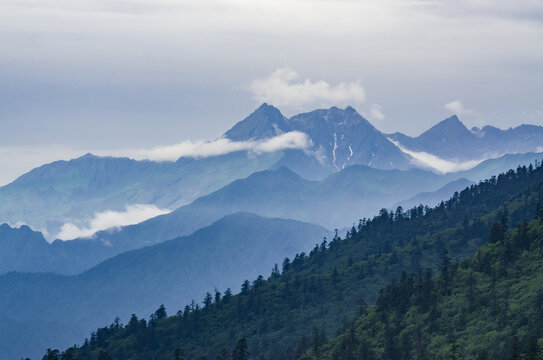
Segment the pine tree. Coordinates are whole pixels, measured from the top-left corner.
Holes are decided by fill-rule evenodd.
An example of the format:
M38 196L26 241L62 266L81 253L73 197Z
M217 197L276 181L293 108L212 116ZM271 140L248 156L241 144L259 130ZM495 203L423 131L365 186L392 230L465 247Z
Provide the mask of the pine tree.
M209 310L213 300L211 293L207 292L206 293L203 301L204 307L208 310Z
M248 347L247 342L245 338L241 338L237 343L232 352L232 360L248 360L249 356Z
M183 360L185 359L185 355L184 351L180 348L178 348L180 347L176 348L173 354L173 360Z
M47 349L45 354L42 358L42 360L60 360L60 354L59 350L55 349L53 350L49 348L50 349Z
M167 314L165 306L162 304L155 312L153 315L153 319L155 320L162 319L167 317Z

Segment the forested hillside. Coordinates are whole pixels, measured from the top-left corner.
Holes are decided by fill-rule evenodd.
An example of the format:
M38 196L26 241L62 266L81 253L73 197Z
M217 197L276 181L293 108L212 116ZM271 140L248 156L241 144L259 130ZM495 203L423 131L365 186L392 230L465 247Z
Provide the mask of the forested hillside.
M363 315L358 324L377 311L385 311L387 294L398 285L379 291L403 273L424 273L423 278L434 284L425 269L436 271L442 266L445 253L450 268L460 275L469 270L484 271L472 265L477 261L488 264L485 269L496 264L491 251L511 242L514 232L504 235L507 228L517 226L541 211L540 204L543 198L543 168L536 163L536 167L521 167L467 188L435 208L419 207L404 211L400 208L393 212L384 209L372 219L362 219L357 227L352 227L344 240L336 235L330 242L322 241L308 254L299 254L282 262L282 269L275 267L267 280L261 276L251 282L245 280L238 295L233 296L231 290L203 295L203 305L196 303L189 304L172 316L166 317L166 309L160 307L148 322L135 316L124 326L117 322L96 331L82 346L68 349L62 359L108 359L179 359L182 354L188 358L224 358L240 339L247 339L250 358L292 359L302 356L312 356L312 347L317 357L324 355L338 358L333 351L339 339L325 347L327 337L340 335L352 326L352 320ZM474 255L479 247L486 243L490 236L493 244L479 253L480 260L457 261ZM429 352L435 345L437 353L443 353L442 347L455 341L453 337L428 345ZM455 277L451 274L443 291L443 297L454 294ZM443 311L448 308L441 298L431 299L434 309ZM530 235L538 231L538 224L522 225ZM242 340L234 354L236 358L246 350ZM408 306L416 306L414 298L407 297ZM439 324L449 321L436 315L435 319ZM366 308L377 301L377 308ZM395 323L394 332L402 327ZM516 323L511 323L513 329L519 328ZM481 289L487 285L482 278ZM516 304L511 293L511 305ZM496 276L496 284L503 279ZM511 255L512 264L517 260Z
M403 272L400 278L381 290L375 306L362 310L362 315L349 329L326 345L312 348L301 359L476 359L531 360L542 359L543 329L543 209L539 208L537 218L529 223L525 222L504 234L502 223L495 223L489 243L478 250L475 256L461 261L454 261L445 254L437 274L433 277L430 269L413 275Z

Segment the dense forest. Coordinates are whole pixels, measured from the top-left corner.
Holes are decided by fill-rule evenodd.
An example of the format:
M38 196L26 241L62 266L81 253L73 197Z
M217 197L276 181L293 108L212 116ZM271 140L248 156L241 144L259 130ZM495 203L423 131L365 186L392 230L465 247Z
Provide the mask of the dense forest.
M168 317L165 307L161 307L147 320L133 316L125 326L117 319L109 326L97 329L84 343L61 352L49 349L43 359L81 360L134 359L263 359L329 358L334 359L364 358L369 359L480 359L491 358L520 359L520 354L537 351L543 317L537 310L543 300L541 261L543 181L543 167L536 162L535 166L521 167L467 188L434 208L419 206L405 211L400 208L391 211L384 209L372 219L362 219L349 230L343 240L337 233L334 238L321 240L309 254L301 253L275 266L269 276L243 282L239 293L234 295L231 289L210 291L202 297L203 302L195 301ZM509 357L510 350L518 352L518 357Z
M381 290L375 306L362 310L361 316L345 332L322 347L312 348L301 358L306 359L476 359L530 360L542 359L543 330L543 213L541 210L539 216L531 222L525 222L506 232L493 233L489 243L480 248L474 257L455 262L445 254L438 272L433 277L430 269L414 274L403 272L399 278Z

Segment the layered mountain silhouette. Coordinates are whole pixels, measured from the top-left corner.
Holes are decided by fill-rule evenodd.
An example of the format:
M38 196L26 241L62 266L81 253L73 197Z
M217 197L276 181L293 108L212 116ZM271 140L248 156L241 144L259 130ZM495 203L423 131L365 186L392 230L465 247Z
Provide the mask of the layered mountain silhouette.
M49 239L59 232L63 224L70 222L83 227L96 213L110 210L123 212L128 204L151 204L163 209L176 209L254 172L278 169L284 165L307 180L320 180L351 165L363 165L382 170L405 170L417 166L412 157L404 152L389 139L412 151L424 151L446 159L461 161L495 157L508 153L523 153L540 149L543 144L543 126L523 125L514 129L502 130L489 126L479 129L468 130L456 116L446 119L414 139L399 133L385 136L351 107L316 110L287 118L275 107L264 104L246 118L233 126L222 136L233 141L255 141L269 139L287 132L296 131L306 133L312 144L308 149L286 149L265 153L243 151L197 159L183 157L174 162L137 161L126 158L100 157L89 154L70 161L59 161L44 165L25 174L6 186L0 187L0 222L28 224L31 228L46 232Z
M22 353L38 359L47 341L55 346L67 346L76 342L93 328L118 316L126 322L132 313L149 315L162 303L170 309L180 309L193 299L200 303L206 291L211 291L216 287L224 291L229 287L236 291L244 279L252 279L261 274L268 276L276 262L295 252L308 250L330 233L322 227L292 220L268 219L247 213L237 213L226 217L190 235L116 256L77 276L63 276L47 273L10 273L0 277L0 335L0 350L5 358L19 358ZM23 335L32 342L21 342L19 338Z
M308 181L286 167L254 173L246 178L237 180L218 190L172 212L137 224L97 232L90 238L81 238L68 241L58 240L49 245L39 233L31 231L28 227L13 229L6 225L0 226L0 274L10 271L39 272L52 272L60 274L78 274L115 255L189 234L226 216L238 212L251 212L262 216L289 218L318 224L328 228L349 227L360 218L370 216L384 207L395 208L398 204L405 208L419 204L434 205L474 182L490 177L497 171L502 171L535 161L543 156L535 154L511 155L485 161L469 171L441 175L420 169L400 170L381 170L359 165L351 166L320 181Z
M543 150L543 126L524 125L506 130L502 130L491 126L486 126L481 129L477 128L469 129L454 115L434 126L417 137L410 137L401 133L395 133L388 136L392 140L396 141L406 148L413 151L430 153L445 159L463 161L501 156L508 153L524 153Z

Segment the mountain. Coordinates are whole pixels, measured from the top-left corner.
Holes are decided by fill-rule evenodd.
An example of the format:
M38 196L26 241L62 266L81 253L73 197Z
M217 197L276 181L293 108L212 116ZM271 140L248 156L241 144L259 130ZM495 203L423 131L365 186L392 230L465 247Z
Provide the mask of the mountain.
M447 160L464 161L498 157L507 154L539 152L543 149L543 126L529 125L522 125L513 129L503 130L490 126L486 126L481 129L477 128L469 129L454 115L437 124L417 137L410 137L401 133L388 134L387 137L400 144L402 148L417 152L426 152Z
M543 168L529 169L525 167L505 173L464 190L441 205L433 208L416 207L405 212L382 211L372 219L363 221L343 239L336 236L329 243L323 242L308 253L300 253L284 261L281 276L276 273L266 280L259 277L251 283L244 283L238 295L206 302L202 309L190 305L173 316L166 317L163 309L158 309L149 320L133 318L125 325L115 324L99 328L80 348L72 348L67 352L82 360L95 359L101 351L116 359L169 358L178 347L183 350L186 358L214 357L234 348L240 339L245 338L252 358L295 359L320 354L329 358L350 358L327 353L327 337L345 333L352 328L352 321L378 310L383 316L367 318L363 326L356 324L357 331L366 333L369 347L378 349L392 345L416 348L417 324L424 335L435 318L437 326L434 338L423 337L419 347L430 350L435 346L449 350L455 339L465 339L480 348L502 341L503 335L518 334L520 339L532 325L541 325L533 313L517 316L519 306L540 311L539 294L541 290L541 222L526 225L524 220L543 215L539 204L543 198ZM492 277L496 285L497 313L488 316L479 310L492 304ZM410 297L410 287L421 289L419 279L423 280L422 289L432 296L421 296L415 290ZM426 302L430 307L417 309L414 296ZM490 239L491 244L476 255L478 249ZM431 273L440 272L434 284ZM408 275L422 273L422 278ZM486 321L471 323L470 319ZM463 290L471 288L471 295ZM500 346L492 351L503 351ZM486 274L484 279L477 272Z
M44 262L48 264L51 260L49 257L43 258L48 251L49 245L40 232L34 231L27 226L22 226L19 228L12 228L5 223L0 226L0 275L9 271L41 271L40 265L36 266L36 263L40 264Z
M128 205L153 205L164 211L177 209L234 181L259 171L280 169L284 165L305 179L320 180L352 165L364 165L378 169L408 169L416 166L412 158L397 147L387 137L414 151L427 151L446 158L460 161L494 157L508 152L535 151L543 144L542 127L526 125L504 131L490 127L468 131L456 116L443 121L417 138L413 138L400 134L384 135L351 107L321 109L286 118L276 107L264 104L245 119L237 123L223 135L224 139L235 141L256 141L268 139L286 132L296 131L306 133L313 144L308 149L286 149L264 153L241 151L203 158L181 158L174 162L136 161L126 158L98 157L90 154L68 161L57 161L32 170L7 185L0 187L0 221L12 224L23 223L44 233L48 240L53 240L66 223L85 228L99 214L109 211L125 212Z
M131 313L147 316L161 304L165 304L168 308L178 307L200 297L206 291L219 287L224 290L228 287L235 288L246 278L255 278L260 274L270 272L276 260L296 251L307 250L316 242L329 235L328 231L315 225L289 220L267 219L246 213L237 213L222 219L190 235L116 256L77 276L62 276L51 274L10 273L0 277L0 334L5 334L0 339L0 352L4 358L18 358L23 355L37 358L42 351L43 340L49 340L57 346L67 346L74 343L91 329L117 316L127 320ZM33 339L32 343L15 341L24 334L27 339ZM54 325L47 329L46 324Z
M487 179L499 172L507 171L505 169L515 169L521 166L529 166L529 164L540 164L543 159L543 153L537 153L529 152L531 153L517 154L507 154L498 158L490 159L483 161L476 166L468 170L460 171L453 173L445 174L450 180L455 179L466 178L474 182L478 182L482 180Z
M456 191L460 191L468 185L470 181L475 183L492 175L497 170L501 170L536 161L541 154L508 155L501 158L488 160L469 171L441 175L418 169L402 170L379 170L364 166L351 166L319 182L305 180L285 167L255 173L244 179L237 180L218 190L168 214L153 218L138 224L97 232L93 237L64 241L58 240L49 245L42 240L40 247L27 247L21 252L15 247L4 247L5 251L0 257L3 261L0 274L10 271L34 272L38 271L62 274L77 274L117 254L189 234L204 226L209 225L224 216L238 212L250 212L269 217L285 217L319 224L329 228L348 228L360 218L370 216L383 207L395 208L398 204L406 208L420 204L432 205L448 198Z
M87 221L94 217L95 213L109 210L116 211L125 211L125 206L133 204L152 204L163 209L174 209L193 200L202 195L207 194L225 185L238 178L247 176L254 172L272 167L281 157L281 152L250 156L245 152L237 152L226 155L201 159L182 158L175 162L138 161L125 158L99 157L89 154L70 161L59 161L44 165L25 174L11 183L0 188L0 221L12 223L24 222L33 228L48 232L50 237L58 233L62 225L68 222L84 227Z
M379 170L364 166L351 166L319 182L305 180L286 167L254 173L246 178L237 180L226 186L170 213L150 219L138 224L126 226L119 229L99 231L90 238L82 238L69 241L54 241L44 253L43 259L27 269L16 268L25 271L34 271L39 264L40 271L49 271L62 274L77 274L111 257L123 252L159 243L180 236L187 235L228 215L238 212L249 212L268 217L281 217L314 223L330 228L338 225L349 226L358 221L359 217L370 216L381 208L394 205L401 199L408 198L424 190L438 188L449 180L429 171L411 169L406 171L396 170Z
M224 134L225 137L234 141L240 141L257 140L271 138L293 130L287 120L278 109L273 106L264 103L256 110L246 118L236 124Z
M431 192L422 192L406 200L400 202L398 205L404 208L411 208L420 204L431 206L435 206L445 199L449 198L456 192L458 192L475 183L465 178L461 178L451 182L447 184L435 191Z
M429 273L411 274L403 273L400 278L382 290L375 306L368 309L342 334L317 350L311 348L301 359L374 358L396 359L407 358L451 359L455 356L470 359L540 359L543 339L543 284L540 280L543 276L543 219L539 217L529 223L525 223L506 233L502 241L485 245L478 250L476 256L456 263L445 257L438 274L432 277Z
M409 156L404 153L393 144L377 129L350 106L344 109L333 107L329 109L321 109L297 115L287 119L277 109L270 105L264 104L249 117L236 125L223 136L235 140L266 139L286 131L298 131L307 134L313 143L312 155L303 158L314 158L327 167L329 172L339 171L347 166L357 164L367 165L379 169L406 169L412 167ZM299 172L297 162L291 160L288 164L283 160L285 164L298 173L305 176L308 171Z
M224 137L234 141L248 141L268 139L289 131L299 131L308 134L313 144L313 148L301 150L286 149L273 152L256 154L245 151L239 151L228 154L203 158L181 158L175 162L138 161L126 158L100 157L90 154L68 161L59 161L44 165L25 174L6 186L0 187L0 221L14 224L22 222L43 232L48 239L54 239L64 224L69 223L84 228L96 214L107 211L125 211L127 205L148 204L159 208L172 210L214 191L237 179L245 177L255 172L269 169L274 170L286 165L304 178L319 180L349 165L362 164L382 169L410 168L409 157L404 154L352 108L319 110L287 119L273 106L263 104L249 116L235 125L225 133Z

